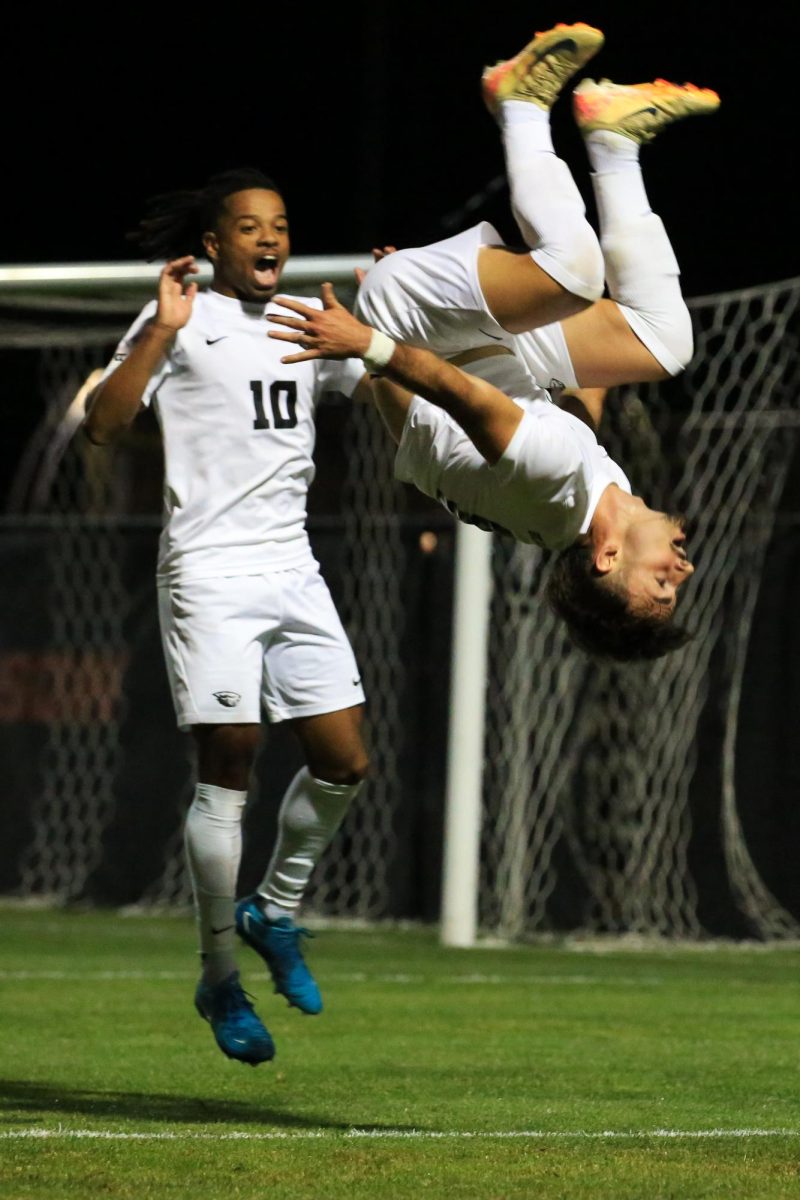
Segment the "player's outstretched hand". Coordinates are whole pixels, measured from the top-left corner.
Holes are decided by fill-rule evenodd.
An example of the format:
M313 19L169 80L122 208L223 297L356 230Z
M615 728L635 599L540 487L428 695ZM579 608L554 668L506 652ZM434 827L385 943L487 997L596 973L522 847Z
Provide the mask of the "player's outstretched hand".
M321 358L330 359L342 359L362 356L369 347L373 330L356 318L337 300L331 283L323 283L321 287L322 309L311 307L291 298L279 296L275 297L275 303L295 314L291 316L267 314L270 322L283 326L288 332L269 331L269 337L298 345L302 351L282 358L281 363L288 364Z
M198 273L199 269L193 255L187 255L166 263L160 274L158 290L158 306L155 318L156 323L164 328L172 329L176 332L187 324L192 312L193 302L198 290L197 282L185 283L185 276Z

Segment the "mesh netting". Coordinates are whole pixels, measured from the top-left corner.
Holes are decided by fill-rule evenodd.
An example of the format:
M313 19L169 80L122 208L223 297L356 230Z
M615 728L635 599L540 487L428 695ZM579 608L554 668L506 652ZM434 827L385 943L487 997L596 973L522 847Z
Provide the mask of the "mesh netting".
M591 664L569 649L555 619L539 599L548 571L546 556L533 547L496 545L493 637L490 656L481 922L510 936L561 927L688 936L701 934L697 875L689 861L692 833L690 798L711 674L725 720L719 808L729 885L754 935L796 935L800 930L760 878L747 848L737 807L734 765L742 680L765 553L797 440L800 368L796 338L799 286L797 282L694 302L696 352L688 372L676 383L627 389L609 402L602 440L650 505L685 515L697 568L687 606L697 638L685 649L653 664L629 666Z
M695 936L705 931L702 901L706 867L694 848L693 807L700 763L722 831L719 844L727 886L749 932L768 938L798 934L795 920L775 896L753 860L737 796L737 740L751 631L774 521L797 442L800 358L796 341L800 281L695 302L696 355L687 373L665 385L625 389L610 398L602 440L650 504L686 514L697 572L687 589L686 614L698 634L688 648L654 664L631 667L592 664L572 649L540 597L550 564L537 548L495 543L480 904L482 927L513 937L563 928ZM137 606L155 610L147 548L147 598L141 599L143 572L132 567L131 533L141 529L153 544L157 522L131 513L130 498L141 485L141 458L110 455L73 436L77 420L73 398L90 371L108 360L119 329L43 339L38 368L48 414L21 463L9 500L17 527L33 533L46 526L45 627L35 659L47 692L46 712L39 710L36 779L12 889L19 895L83 896L114 840L124 845L137 797L120 784L120 749L136 686L128 678L151 631L132 633ZM373 411L352 408L345 425L340 607L359 659L367 693L372 775L314 877L310 905L320 913L376 918L393 914L390 886L409 787L401 758L409 719L403 527L404 492L391 481L392 447ZM149 875L127 899L184 904L191 897L181 844L182 816L192 788L187 761L176 770L152 833L159 852ZM709 774L705 736L712 689L718 764ZM155 755L143 731L135 757Z
M23 461L10 501L40 512L50 510L63 514L47 555L49 636L46 653L39 656L37 667L46 677L50 711L38 764L41 784L30 815L33 836L20 861L20 891L26 895L43 890L63 899L79 894L102 856L102 834L113 809L113 786L119 750L119 688L127 654L122 628L125 598L119 567L121 558L118 534L113 525L92 518L109 510L113 481L101 459L87 451L76 470L74 432L77 422L73 401L89 372L105 360L107 346L91 343L43 348L39 364L39 391L51 399L47 416L27 460Z
M129 438L121 450L93 447L77 434L88 375L109 360L121 328L53 334L42 331L35 386L47 410L21 461L9 495L9 508L39 536L45 520L47 537L38 543L47 564L47 655L35 655L35 671L47 670L53 710L39 747L36 793L30 815L31 836L20 854L15 891L23 895L43 894L64 900L81 897L128 818L118 810L129 801L121 784L120 740L131 714L133 688L123 681L133 653L132 611L142 579L131 570L130 534L140 531L154 541L154 521L129 515L141 506L139 470L148 450ZM393 832L402 795L398 773L403 621L401 588L404 554L400 532L403 492L392 480L392 449L375 413L365 406L353 406L342 429L347 470L339 526L343 539L340 611L360 663L370 706L366 732L375 768L316 873L306 902L318 912L376 918L388 912ZM158 904L185 904L192 898L182 845L183 814L191 796L191 778L181 778L163 825L156 870L135 900ZM343 279L338 290L343 301L353 300ZM148 455L153 457L153 430Z

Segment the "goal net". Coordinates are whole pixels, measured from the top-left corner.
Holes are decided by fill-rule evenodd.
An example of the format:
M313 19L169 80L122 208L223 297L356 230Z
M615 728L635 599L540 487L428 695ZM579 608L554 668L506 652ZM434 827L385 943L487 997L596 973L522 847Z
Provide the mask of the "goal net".
M490 653L480 923L510 937L559 927L697 937L709 927L702 914L726 891L740 918L740 933L764 937L797 936L798 922L765 882L748 848L737 795L737 753L745 674L757 602L770 583L766 557L791 465L796 461L800 384L798 329L799 281L694 301L695 356L684 376L665 385L627 388L610 400L601 439L651 505L685 515L697 570L684 603L697 637L686 649L646 666L596 665L568 649L561 627L540 600L548 570L547 557L533 547L495 545L493 631ZM720 831L703 859L697 844L695 813ZM776 820L767 835L778 842L789 833ZM760 797L744 797L750 811Z
M7 493L0 543L0 602L12 648L0 654L6 710L0 718L6 761L27 763L6 782L5 804L15 861L6 864L2 892L67 901L82 898L157 904L189 903L190 885L182 851L182 824L194 785L187 737L175 732L159 653L153 570L159 524L161 454L155 423L146 413L117 448L96 448L77 435L86 398L121 335L147 297L136 284L121 288L75 272L54 294L0 290L0 303L16 313L0 339L0 358L8 390L22 394L43 416L22 447ZM312 539L329 575L358 658L371 703L368 733L375 772L315 876L308 904L318 912L377 918L390 910L391 863L402 797L398 766L404 620L401 588L405 550L400 532L405 497L392 478L392 455L375 413L339 402L326 419L329 436L320 445L344 472L320 517L311 519ZM285 746L278 746L276 773L252 788L267 794L267 808L254 802L248 815L256 876L266 863L254 851L270 844L279 797L297 764ZM287 292L317 294L320 279L333 279L345 304L353 299L353 267L364 262L295 262L284 278ZM323 460L318 473L332 472Z
M627 388L610 397L602 439L650 504L685 513L697 569L684 604L697 638L686 649L654 664L633 667L597 666L572 649L541 598L550 564L537 548L494 543L479 902L482 929L511 938L564 929L694 936L723 931L762 937L797 936L796 907L758 848L766 836L781 838L780 814L753 834L754 796L742 793L739 765L742 716L752 705L752 635L770 570L770 548L797 450L800 280L693 302L697 352L687 373L665 385ZM145 421L114 454L76 437L85 380L105 362L143 300L106 285L47 298L0 293L0 304L18 309L0 344L6 388L43 414L18 456L0 532L0 610L7 635L1 655L0 738L9 768L0 827L11 853L0 886L6 894L133 903L185 904L190 896L181 843L182 820L194 785L186 738L176 733L160 661L153 582L160 466L157 434ZM312 537L359 658L367 693L372 775L315 875L307 906L319 914L367 918L433 914L437 897L446 730L446 674L452 531L450 518L391 481L392 448L374 412L341 403L321 418L318 471L325 499L310 521ZM245 870L258 875L256 848L269 843L279 797L296 764L278 735L267 746L253 787L263 800L247 813ZM336 274L328 265L322 274L344 290L351 264ZM309 279L286 290L314 290Z

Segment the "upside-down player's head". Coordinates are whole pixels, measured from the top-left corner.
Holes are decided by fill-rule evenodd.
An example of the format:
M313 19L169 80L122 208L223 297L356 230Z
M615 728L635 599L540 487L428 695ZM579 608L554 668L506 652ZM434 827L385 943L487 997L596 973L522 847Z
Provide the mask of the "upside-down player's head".
M555 611L564 619L573 641L591 655L626 661L655 659L686 644L692 635L673 621L680 587L694 573L684 548L685 536L681 519L643 509L644 518L631 524L620 539L603 539L599 546L587 538L566 549L555 563L547 587L547 597Z
M214 266L214 290L244 301L264 303L274 295L290 250L286 206L274 182L259 170L243 168L214 175L200 188L162 194L149 200L147 214L131 238L139 244L148 259L159 258L172 259L187 255L206 256Z

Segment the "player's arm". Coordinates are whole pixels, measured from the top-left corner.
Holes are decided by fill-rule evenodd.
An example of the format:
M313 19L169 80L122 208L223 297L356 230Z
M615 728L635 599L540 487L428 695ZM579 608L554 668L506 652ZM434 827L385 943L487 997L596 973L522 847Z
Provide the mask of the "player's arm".
M399 445L401 441L408 412L414 397L412 392L383 376L374 376L371 381L372 399L383 422L394 442Z
M383 338L383 347L391 353L380 365L380 373L409 391L423 397L444 410L456 420L487 462L494 463L502 456L523 416L522 410L503 393L485 381L469 375L427 351ZM270 337L297 344L302 348L299 353L287 356L281 361L291 363L320 358L361 357L369 370L376 366L369 356L375 330L358 320L336 300L331 283L322 284L323 310L315 309L291 299L279 297L275 300L296 316L270 316L270 321L285 327L287 332L271 331Z
M194 258L187 256L165 264L159 279L158 306L154 317L143 326L125 360L91 392L86 401L87 414L83 427L85 434L95 444L106 444L113 441L131 425L141 408L143 396L151 378L169 352L177 332L189 321L197 284L191 283L184 288L184 276L198 271Z
M374 398L369 374L365 373L354 389L351 399L357 403L371 403Z
M175 332L150 320L142 329L124 362L89 394L86 401L86 418L83 425L84 434L95 444L110 444L131 425L141 408L143 395L151 377L167 353L174 339Z

